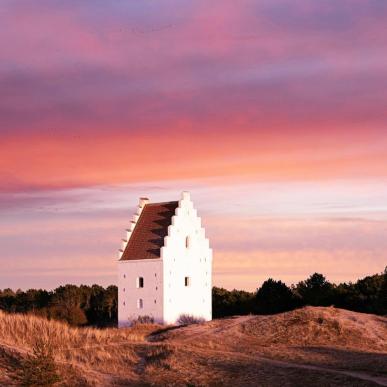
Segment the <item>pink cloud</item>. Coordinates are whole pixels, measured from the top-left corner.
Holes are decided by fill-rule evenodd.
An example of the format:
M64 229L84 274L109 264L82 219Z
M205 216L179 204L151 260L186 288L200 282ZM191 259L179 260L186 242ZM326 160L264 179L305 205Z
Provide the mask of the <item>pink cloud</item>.
M120 187L103 187L53 192L24 194L25 207L4 209L0 224L0 263L4 268L0 274L0 281L6 286L56 286L66 281L81 283L115 283L116 253L139 196L146 194L154 201L170 200L178 196L182 187L190 189L214 251L214 285L219 286L234 287L252 290L268 277L274 277L290 283L299 281L315 271L323 272L333 282L347 281L383 270L387 254L386 234L387 228L385 200L385 185L377 181L364 182L359 188L357 182L304 183L268 182L258 184L201 180L197 182L188 181L158 182ZM49 193L53 200L47 203L44 198ZM28 197L41 198L41 202L30 201ZM26 279L21 284L20 279L25 275Z
M240 195L251 189L248 204L237 202L240 210L252 213L250 220L246 214L236 219L237 236L224 226L228 215L209 217L209 230L219 255L215 282L220 285L251 288L266 276L277 274L287 281L295 281L315 270L326 271L331 280L352 279L361 272L378 271L386 254L384 240L385 224L357 220L370 208L384 218L382 197L385 191L387 131L386 42L387 6L381 1L307 1L195 1L156 3L49 1L5 1L1 12L0 57L0 208L7 213L6 223L0 226L7 249L3 255L16 266L8 273L7 282L22 264L37 264L31 284L39 278L39 269L47 279L50 273L59 281L61 272L71 277L71 261L86 262L90 257L85 240L102 240L94 274L89 277L84 269L79 280L106 273L104 281L113 281L113 263L103 261L115 249L114 230L124 228L125 219L91 208L97 223L76 213L70 221L56 218L70 207L85 210L82 199L99 200L86 189L97 186L135 184L146 188L157 182L179 191L184 184L200 189L202 197L224 190L212 203L202 200L208 211L221 205L224 211L237 207L231 191ZM332 201L332 196L339 197L334 204L344 213L343 203L350 203L350 223L330 219L327 208L318 207L330 220L298 220L313 207L309 200ZM269 216L261 222L263 208L292 212L280 221ZM369 194L367 182L372 176L381 182L372 186L381 196ZM351 180L350 193L337 183L337 179ZM257 182L280 182L278 187L252 186ZM31 238L23 232L28 214L31 222ZM265 203L255 200L265 195L274 199ZM252 268L251 275L242 273L237 267ZM333 266L335 261L342 265L335 276ZM296 189L292 185L295 181L305 185ZM73 221L78 225L79 235L72 228ZM318 184L312 190L306 183ZM122 204L122 196L113 199ZM356 261L356 271L349 266ZM78 188L88 191L79 195Z

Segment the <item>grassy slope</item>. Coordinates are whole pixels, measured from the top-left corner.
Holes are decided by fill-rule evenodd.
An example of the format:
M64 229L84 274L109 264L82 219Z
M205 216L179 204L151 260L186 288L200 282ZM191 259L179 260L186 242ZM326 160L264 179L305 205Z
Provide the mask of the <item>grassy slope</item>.
M123 385L127 384L156 385L285 385L370 385L387 384L387 318L351 312L333 308L308 308L272 316L249 316L215 320L209 323L161 331L146 339L147 334L160 328L156 326L146 326L129 329L75 329L58 322L49 321L31 316L0 314L0 376L0 385L9 383L7 376L18 363L20 359L31 347L37 335L51 338L55 346L56 359L65 378L65 384L78 385Z

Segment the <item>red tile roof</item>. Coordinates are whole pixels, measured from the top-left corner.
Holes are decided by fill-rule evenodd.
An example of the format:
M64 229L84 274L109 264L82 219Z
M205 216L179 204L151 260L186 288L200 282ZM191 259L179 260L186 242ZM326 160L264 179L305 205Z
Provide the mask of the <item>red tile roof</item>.
M154 203L150 203L145 205L137 222L130 238L120 260L130 260L151 259L160 258L160 250L164 243L164 238L168 233L168 227L171 223L173 214L175 216L175 211L178 206L178 201L172 201L174 202Z

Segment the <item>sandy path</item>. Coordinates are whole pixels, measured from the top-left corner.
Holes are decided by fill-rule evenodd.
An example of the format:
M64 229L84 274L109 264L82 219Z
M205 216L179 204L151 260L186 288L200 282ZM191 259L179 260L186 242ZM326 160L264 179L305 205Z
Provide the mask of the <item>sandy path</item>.
M235 358L246 359L251 361L262 362L275 366L289 368L294 368L303 369L322 372L334 374L339 374L352 377L358 379L375 383L382 386L387 386L387 377L381 376L374 376L364 372L353 371L322 367L323 366L317 366L306 364L289 362L280 360L276 360L265 357L258 355L250 355L239 352L208 349L202 350L204 349L195 348L194 351L205 355L209 353L216 354L221 356L228 355ZM192 347L189 348L192 350Z

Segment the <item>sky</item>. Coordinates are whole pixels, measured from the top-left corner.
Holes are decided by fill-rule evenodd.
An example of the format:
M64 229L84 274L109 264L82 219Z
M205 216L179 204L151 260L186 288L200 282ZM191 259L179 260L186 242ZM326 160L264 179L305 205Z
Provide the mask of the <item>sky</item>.
M0 12L0 288L53 288L65 283L110 285L117 283L117 252L140 196L148 196L152 201L177 200L184 189L190 191L214 251L213 284L222 287L254 290L269 277L293 284L318 271L333 282L350 281L382 271L387 264L387 8L386 0L237 0L169 0L155 1L3 0Z

